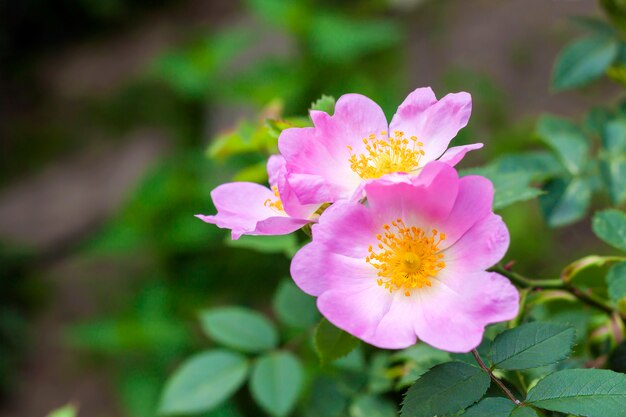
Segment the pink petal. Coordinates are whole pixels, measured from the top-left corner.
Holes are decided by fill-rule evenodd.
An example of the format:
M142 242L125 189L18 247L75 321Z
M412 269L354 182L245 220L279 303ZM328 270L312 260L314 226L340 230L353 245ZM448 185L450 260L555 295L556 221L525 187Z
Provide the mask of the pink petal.
M474 225L450 247L444 250L446 266L453 267L455 271L469 271L484 270L492 266L501 260L505 254L508 248L510 240L508 230L500 216L493 214L489 214Z
M430 86L417 89L410 93L398 108L390 124L390 133L397 130L403 132L409 136L409 132L414 132L421 131L426 120L423 114L425 111L437 102L436 96Z
M271 155L268 160L267 165L268 181L271 187L277 186L279 177L286 175L286 161L282 155Z
M465 145L448 148L438 159L441 162L445 162L451 166L455 166L457 164L463 159L467 152L479 149L483 147L483 143L474 143L476 144Z

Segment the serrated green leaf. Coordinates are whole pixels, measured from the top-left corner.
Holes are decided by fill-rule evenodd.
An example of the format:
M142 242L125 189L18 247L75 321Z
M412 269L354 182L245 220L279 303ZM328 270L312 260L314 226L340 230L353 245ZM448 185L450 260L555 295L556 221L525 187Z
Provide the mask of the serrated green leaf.
M55 410L48 414L47 417L76 417L77 413L77 408L74 404L69 404L65 406Z
M562 90L578 87L586 84L593 80L598 78L603 75L606 70L617 56L619 46L618 42L613 37L597 35L578 40L564 48L557 57L552 76L552 84L555 89Z
M602 138L603 148L601 152L600 171L612 201L616 205L626 201L626 118L621 118L607 123L604 127Z
M205 310L200 313L200 320L202 328L207 335L215 341L228 347L246 352L259 352L277 347L278 341L278 334L273 324L262 315L252 310L240 307L222 307L208 310Z
M250 382L250 389L253 397L257 403L264 411L273 416L279 417L286 416L293 408L297 400L302 388L303 378L303 371L299 359L289 352L273 352L258 359L252 371Z
M273 299L273 308L276 315L281 322L289 326L297 328L307 328L313 326L319 319L319 314L316 307L315 298L308 295L301 291L291 280L286 279L281 281Z
M198 354L185 361L175 372L167 383L159 407L159 414L188 414L201 412L209 410L218 405L232 395L244 383L248 370L248 363L246 358L236 353L224 350L214 350Z
M397 417L397 411L395 405L388 400L374 395L363 394L356 397L349 409L350 417Z
M560 178L558 178L547 183L544 189L546 193L540 196L539 200L541 209L547 222L550 227L558 227L568 225L581 219L585 216L591 200L592 190L590 182L583 178L575 178L568 182Z
M606 243L614 247L623 251L626 251L626 215L625 213L615 209L610 209L595 213L592 222L592 227L595 234Z
M417 380L408 390L404 398L401 413L401 417L431 417L435 415L443 415L455 413L479 400L489 388L490 380L489 376L479 368L459 362L449 362L434 367Z
M529 392L525 402L544 409L589 417L626 417L626 375L607 370L593 369L569 369L556 372L540 380Z
M613 302L618 302L626 297L626 262L622 262L612 266L608 273L606 277L608 288L608 292L610 297Z
M529 407L517 407L510 415L510 417L538 417L538 416L537 412L533 409Z
M489 398L485 398L478 403L466 410L462 415L462 417L509 417L516 406L513 402L508 399L499 397L491 397Z
M322 363L329 363L348 354L359 345L359 339L336 327L326 319L322 319L315 331L314 340L315 349Z
M542 140L553 149L565 168L573 175L578 175L584 169L589 153L589 142L581 129L566 120L548 115L544 115L539 120L537 126L537 133Z
M492 344L489 356L491 361L496 368L511 370L527 369L552 364L565 358L569 355L575 339L575 330L571 327L558 324L541 322L531 322L503 332L496 337Z
M333 115L336 101L334 97L326 95L322 95L320 98L311 104L310 110L315 110L322 111L330 115Z

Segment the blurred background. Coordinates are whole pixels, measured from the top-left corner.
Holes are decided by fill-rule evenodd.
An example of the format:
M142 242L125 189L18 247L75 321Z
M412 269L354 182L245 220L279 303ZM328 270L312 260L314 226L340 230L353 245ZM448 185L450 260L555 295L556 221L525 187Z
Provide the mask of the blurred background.
M231 303L265 310L280 279L287 276L292 240L228 243L228 233L194 219L193 214L214 212L208 192L231 178L264 181L263 149L255 144L266 139L258 126L263 117L304 116L313 101L323 94L363 93L380 103L389 117L403 98L416 87L432 85L438 96L462 90L472 93L475 107L469 125L454 142L486 142L485 151L464 159L463 168L480 165L497 155L540 147L533 134L536 118L546 112L577 120L589 107L616 100L620 89L605 81L574 92L556 93L550 90L550 76L555 56L579 31L567 21L570 16L601 15L595 0L111 0L3 0L0 9L0 416L39 417L71 401L80 406L80 416L153 416L163 384L179 360L209 343L199 332L195 312L204 307ZM586 221L549 233L535 200L504 210L514 240L508 257L535 276L550 275L582 254L597 250ZM243 405L250 415L261 415L252 404ZM561 261L556 266L543 256L548 252Z

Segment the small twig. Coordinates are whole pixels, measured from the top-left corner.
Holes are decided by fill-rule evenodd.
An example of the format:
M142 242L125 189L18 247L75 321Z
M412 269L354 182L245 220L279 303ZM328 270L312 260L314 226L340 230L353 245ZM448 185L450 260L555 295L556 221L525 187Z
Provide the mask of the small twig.
M500 379L498 379L486 365L480 357L476 349L472 349L472 353L478 364L489 376L499 387L510 400L517 405L522 405L522 402L517 399L512 393L504 384Z

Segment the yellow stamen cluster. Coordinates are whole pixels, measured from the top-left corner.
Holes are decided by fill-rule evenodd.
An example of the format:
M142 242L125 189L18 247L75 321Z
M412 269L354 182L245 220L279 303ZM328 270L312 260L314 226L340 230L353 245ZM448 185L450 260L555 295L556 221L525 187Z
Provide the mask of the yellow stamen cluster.
M376 235L378 241L377 250L371 245L368 250L369 254L365 261L378 270L378 284L391 292L395 290L402 290L406 296L410 296L413 289L432 286L431 279L446 266L438 246L446 237L444 233L440 233L434 228L429 236L419 227L408 227L400 218L388 224L383 225L384 233Z
M284 212L284 209L277 186L272 186L272 190L277 200L273 201L270 199L265 200L264 205L267 207L272 208L278 211L283 212Z
M393 136L387 137L387 132L381 132L382 138L377 138L376 134L372 134L367 138L362 139L365 145L366 153L358 155L352 154L354 148L347 146L350 153L349 161L351 165L351 169L363 179L371 179L378 178L386 174L396 172L411 172L419 167L420 159L424 154L422 142L418 142L417 137L413 136L407 139L402 131L394 131Z

